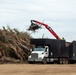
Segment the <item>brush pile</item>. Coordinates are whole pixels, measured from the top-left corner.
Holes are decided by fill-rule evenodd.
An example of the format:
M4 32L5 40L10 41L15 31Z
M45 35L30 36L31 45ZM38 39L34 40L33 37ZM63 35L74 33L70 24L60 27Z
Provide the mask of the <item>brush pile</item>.
M27 32L20 32L16 29L12 29L8 26L6 30L4 26L3 29L0 29L0 63L2 63L6 62L4 63L9 62L13 63L20 62L26 62L29 54L30 52L29 48L30 50L30 38L31 38L28 34Z

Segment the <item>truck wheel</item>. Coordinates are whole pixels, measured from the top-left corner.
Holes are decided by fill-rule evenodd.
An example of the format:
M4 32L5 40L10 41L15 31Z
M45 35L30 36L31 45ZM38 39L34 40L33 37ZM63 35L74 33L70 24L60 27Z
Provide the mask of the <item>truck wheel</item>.
M63 64L66 64L66 58L63 58Z
M59 60L60 64L63 64L63 59L61 57Z
M43 59L42 63L45 64L47 64L47 62L46 58L43 58Z
M69 63L67 58L63 58L63 64L68 64Z

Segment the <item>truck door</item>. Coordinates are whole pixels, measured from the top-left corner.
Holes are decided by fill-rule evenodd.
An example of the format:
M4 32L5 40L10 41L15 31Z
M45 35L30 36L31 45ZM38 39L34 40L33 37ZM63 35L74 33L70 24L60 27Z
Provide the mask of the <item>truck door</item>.
M45 46L45 57L48 57L49 53L49 47L47 46Z

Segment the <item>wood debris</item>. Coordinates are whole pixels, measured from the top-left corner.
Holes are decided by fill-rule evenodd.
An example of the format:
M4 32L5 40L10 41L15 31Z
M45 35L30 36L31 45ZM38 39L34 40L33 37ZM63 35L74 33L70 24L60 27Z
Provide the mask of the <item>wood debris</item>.
M3 29L0 29L0 63L2 61L3 62L5 58L9 59L10 60L9 58L13 59L12 62L16 61L14 60L19 60L21 62L26 62L29 54L30 52L29 48L30 50L30 38L31 38L29 34L25 32L20 32L16 29L11 29L8 25L8 27L6 30L4 26Z
M34 32L42 27L37 24L33 23L32 22L28 29L29 31L33 31Z

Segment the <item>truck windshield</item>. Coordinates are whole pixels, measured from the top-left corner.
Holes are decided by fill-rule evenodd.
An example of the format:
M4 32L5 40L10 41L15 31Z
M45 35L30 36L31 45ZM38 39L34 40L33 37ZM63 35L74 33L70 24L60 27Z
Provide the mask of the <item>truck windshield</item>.
M37 51L44 51L44 47L38 46L37 48L36 46L34 50Z

